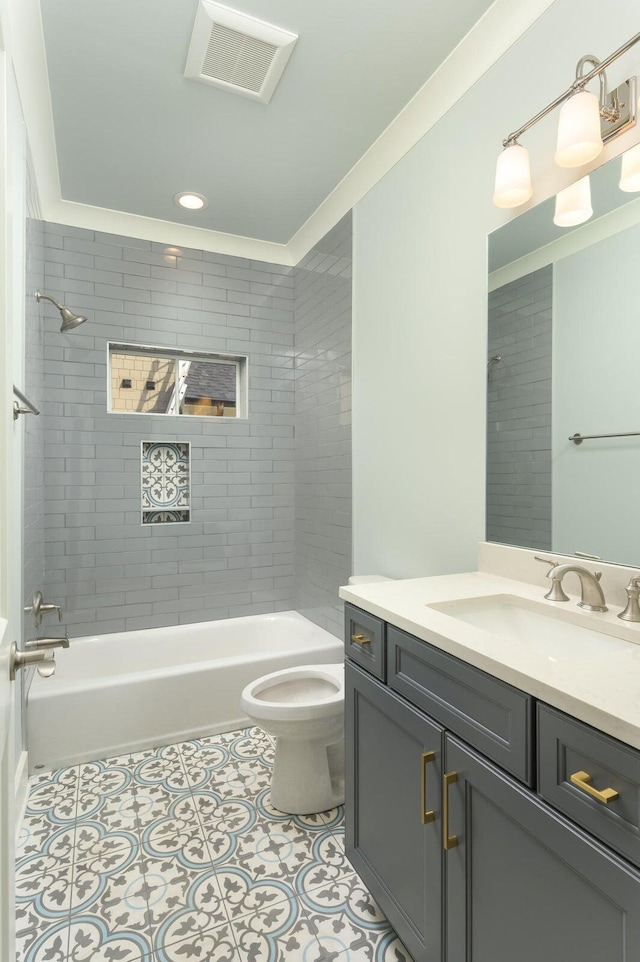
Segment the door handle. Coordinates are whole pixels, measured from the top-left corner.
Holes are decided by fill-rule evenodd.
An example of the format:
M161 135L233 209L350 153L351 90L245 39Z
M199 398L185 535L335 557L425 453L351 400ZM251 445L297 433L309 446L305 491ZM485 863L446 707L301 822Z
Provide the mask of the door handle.
M443 847L446 852L458 845L458 835L449 835L449 786L458 782L458 774L455 772L444 773L443 780Z
M351 640L356 643L362 645L366 645L371 643L371 638L365 636L364 634L357 633L351 635Z
M435 810L427 810L427 788L426 784L427 770L427 765L435 760L435 751L430 751L422 754L421 775L421 802L422 824L427 824L435 819Z
M572 784L600 802L605 805L619 796L619 792L612 788L606 788L600 791L594 788L591 784L592 777L586 771L579 771L570 775L570 780Z

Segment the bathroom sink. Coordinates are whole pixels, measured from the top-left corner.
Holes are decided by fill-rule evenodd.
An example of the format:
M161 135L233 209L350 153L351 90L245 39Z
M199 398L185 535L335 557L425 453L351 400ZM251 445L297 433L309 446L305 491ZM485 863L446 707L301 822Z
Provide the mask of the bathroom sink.
M577 658L595 660L626 654L640 658L640 641L629 640L619 636L625 634L625 627L610 626L590 625L584 624L591 616L577 612L554 609L529 599L506 595L499 595L458 600L429 605L434 610L530 649L556 662L572 661ZM612 633L617 629L620 635Z

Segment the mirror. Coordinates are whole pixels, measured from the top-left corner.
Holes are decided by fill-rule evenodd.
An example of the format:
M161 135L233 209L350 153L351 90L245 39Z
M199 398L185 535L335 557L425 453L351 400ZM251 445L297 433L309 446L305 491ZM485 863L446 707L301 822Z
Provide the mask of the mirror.
M625 193L618 188L621 159L617 157L591 174L593 218L579 227L564 229L553 225L554 202L551 198L501 227L489 236L487 514L487 540L537 549L640 566L640 528L637 505L640 487L640 198L637 193ZM578 443L570 439L576 435L595 436Z

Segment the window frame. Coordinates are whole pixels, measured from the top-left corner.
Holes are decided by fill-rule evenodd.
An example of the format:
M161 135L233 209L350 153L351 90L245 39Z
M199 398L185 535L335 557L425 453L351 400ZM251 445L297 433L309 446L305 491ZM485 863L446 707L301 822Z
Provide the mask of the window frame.
M178 418L194 418L206 421L222 421L231 422L248 419L248 356L221 351L212 352L116 341L108 341L106 346L107 352L107 413L117 415L131 415L147 417ZM175 365L175 383L179 378L179 362L187 360L217 362L235 365L236 372L236 416L222 415L184 414L179 411L173 413L117 410L113 408L111 359L113 354L121 354L139 356L152 359L157 358L173 360Z

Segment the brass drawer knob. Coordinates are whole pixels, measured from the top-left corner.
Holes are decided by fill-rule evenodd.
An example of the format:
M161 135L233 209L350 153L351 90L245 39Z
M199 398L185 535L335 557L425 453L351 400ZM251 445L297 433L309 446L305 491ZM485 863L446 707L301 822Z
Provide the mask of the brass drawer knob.
M357 633L351 635L351 641L358 644L363 645L370 644L372 639L362 634Z
M606 804L619 797L619 792L612 788L606 788L600 791L596 789L591 785L592 778L586 771L579 771L570 775L570 782L578 788L601 803Z

